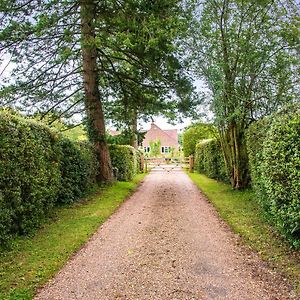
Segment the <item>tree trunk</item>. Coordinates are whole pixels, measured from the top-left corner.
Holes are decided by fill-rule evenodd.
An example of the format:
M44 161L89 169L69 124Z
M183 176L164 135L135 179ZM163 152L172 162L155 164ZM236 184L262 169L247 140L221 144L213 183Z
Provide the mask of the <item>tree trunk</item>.
M247 187L249 183L248 160L247 152L245 144L244 130L239 128L239 127L235 121L231 121L228 125L226 134L222 134L220 138L222 146L224 152L224 156L229 175L231 176L231 184L233 189L243 189ZM225 146L228 145L228 147Z
M138 133L137 128L137 111L135 110L133 110L132 115L131 132L132 132L131 145L133 147L136 149L138 149L138 144L137 131Z
M97 52L95 41L95 22L96 8L93 0L80 0L80 7L81 25L82 41L83 73L85 97L85 104L88 121L88 128L90 140L94 144L96 151L100 170L96 180L99 182L108 182L113 180L113 175L109 151L105 135L105 127L104 116L98 83Z

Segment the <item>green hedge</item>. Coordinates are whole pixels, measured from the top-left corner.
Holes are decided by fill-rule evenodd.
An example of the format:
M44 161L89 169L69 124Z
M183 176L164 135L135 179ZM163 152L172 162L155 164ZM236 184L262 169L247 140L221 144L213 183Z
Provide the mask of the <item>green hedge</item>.
M72 142L71 140L62 137L59 142L59 145L62 151L62 155L60 159L61 180L60 189L58 195L58 203L71 203L80 198L85 191L92 185L95 183L95 179L97 174L96 171L98 165L93 150L92 146L88 143L84 143Z
M188 157L186 156L194 155L197 143L201 140L213 138L216 138L218 135L217 131L214 125L213 124L201 123L197 123L190 125L184 132L182 138L183 144L183 148L184 156Z
M222 151L221 146L219 141L214 139L210 140L205 140L201 141L196 145L195 154L195 170L206 175L211 178L219 180L226 182L230 182L227 175Z
M114 172L115 176L118 180L125 181L130 181L136 174L141 172L141 156L142 156L141 152L128 145L114 145L109 145L111 159Z
M95 180L97 166L92 148L88 145L75 144L53 131L43 124L30 120L25 119L20 116L3 111L0 115L0 245L12 237L19 234L26 234L38 227L49 214L54 206L60 203L70 203L79 198L82 194Z
M300 105L285 108L281 111L251 125L247 133L247 144L252 181L252 185L257 195L259 201L267 211L271 220L283 234L284 233L294 246L300 248L300 145Z

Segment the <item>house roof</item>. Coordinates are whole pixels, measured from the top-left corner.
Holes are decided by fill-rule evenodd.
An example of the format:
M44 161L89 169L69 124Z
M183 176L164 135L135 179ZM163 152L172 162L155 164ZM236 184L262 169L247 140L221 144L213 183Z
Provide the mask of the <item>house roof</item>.
M120 134L120 132L115 130L109 129L108 131L111 136L116 136Z
M153 123L152 122L150 130L148 130L143 141L143 146L150 146L150 143L159 139L161 142L161 146L169 146L177 148L179 147L177 131L177 129L167 130L163 130L155 124Z

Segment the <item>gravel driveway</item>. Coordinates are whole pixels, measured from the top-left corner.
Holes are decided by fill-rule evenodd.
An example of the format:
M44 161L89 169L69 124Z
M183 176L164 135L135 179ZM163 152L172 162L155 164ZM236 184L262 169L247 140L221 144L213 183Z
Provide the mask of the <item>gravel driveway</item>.
M65 300L76 299L125 299L157 299L161 300L176 299L228 299L232 300L295 299L282 278L267 267L255 254L238 244L239 240L219 218L215 211L185 173L179 170L168 171L151 171L138 189L106 223L102 225L91 239L44 288L39 291L35 299L61 299Z

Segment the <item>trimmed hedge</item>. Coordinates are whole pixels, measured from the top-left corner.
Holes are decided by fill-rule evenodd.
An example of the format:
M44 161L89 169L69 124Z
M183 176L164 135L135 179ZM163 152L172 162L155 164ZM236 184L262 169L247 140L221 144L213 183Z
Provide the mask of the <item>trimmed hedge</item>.
M219 140L212 139L210 140L205 140L201 141L196 145L195 154L195 170L206 175L211 178L219 180L225 182L229 182L229 180L226 171L223 153Z
M95 180L97 165L91 145L73 143L41 123L23 118L20 116L3 111L0 115L0 244L6 242L12 237L19 234L26 234L38 227L49 214L54 206L63 203L71 203L80 197Z
M51 209L54 206L60 183L60 175L58 157L59 148L56 135L48 128L32 121L27 121L17 116L13 116L7 113L1 113L0 118L0 192L1 196L0 209L0 239L7 237L16 232L21 234L30 232L34 228L39 226L40 222Z
M201 123L196 123L191 125L184 131L182 138L184 156L188 157L186 156L194 155L195 153L197 143L201 140L213 138L216 138L218 135L217 131L214 125L213 124Z
M251 125L247 133L247 145L249 156L252 184L259 201L267 211L271 220L277 227L292 243L295 247L300 248L300 105L285 108L281 111Z
M57 201L60 203L71 203L75 201L82 196L83 193L91 186L95 183L95 179L97 174L96 170L98 165L96 158L94 154L92 146L88 143L83 143L73 142L66 138L62 137L59 141L59 145L61 149L63 154L60 159L61 183Z
M142 154L137 150L131 146L127 145L114 145L109 146L110 153L112 165L114 169L114 173L116 178L121 181L128 181L132 180L135 175L141 172L141 160Z

